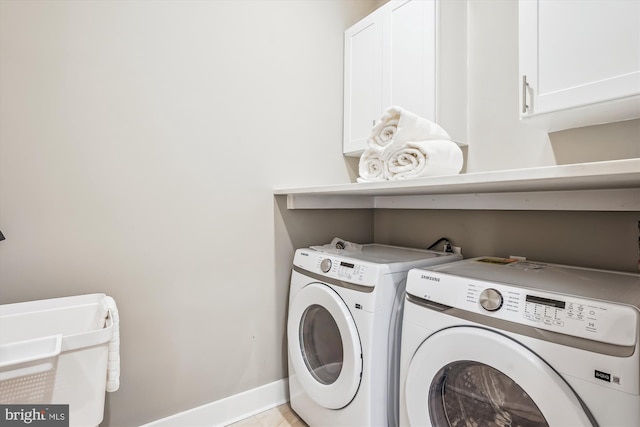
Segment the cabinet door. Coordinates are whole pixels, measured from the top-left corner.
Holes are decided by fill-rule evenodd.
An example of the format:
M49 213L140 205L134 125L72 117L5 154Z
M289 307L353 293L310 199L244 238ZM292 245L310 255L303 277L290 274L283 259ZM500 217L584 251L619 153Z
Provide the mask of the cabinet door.
M436 121L436 0L405 0L403 1L392 1L384 6L383 41L383 83L383 110L394 105L400 106L430 120Z
M520 30L521 118L558 112L549 116L547 126L551 130L555 130L633 118L640 113L640 2L633 0L520 0Z
M370 133L373 123L380 118L382 110L382 15L379 9L345 31L344 92L344 123L343 152L347 155L359 155L366 145L366 140Z
M392 0L345 32L344 132L343 145L343 154L357 156L364 150L372 125L379 119L386 108L396 105L435 121L436 111L436 0Z

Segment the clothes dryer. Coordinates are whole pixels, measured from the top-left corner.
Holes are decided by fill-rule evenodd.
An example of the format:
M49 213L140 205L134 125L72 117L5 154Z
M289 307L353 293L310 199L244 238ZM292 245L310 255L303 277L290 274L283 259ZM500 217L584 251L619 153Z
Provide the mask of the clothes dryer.
M408 275L401 350L400 421L402 426L434 426L443 427L464 425L537 427L640 426L640 354L639 339L640 275L534 262L509 258L481 257L426 269L413 269Z
M290 403L294 411L311 426L396 426L397 416L400 327L407 271L412 268L440 264L461 259L462 255L376 244L367 244L352 250L330 250L299 249L295 253L292 272L287 329L288 337Z

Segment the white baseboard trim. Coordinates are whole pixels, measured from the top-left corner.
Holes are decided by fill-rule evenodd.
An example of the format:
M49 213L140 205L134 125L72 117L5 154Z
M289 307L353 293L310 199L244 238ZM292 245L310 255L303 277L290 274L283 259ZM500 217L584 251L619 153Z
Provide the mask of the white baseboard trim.
M217 401L216 401L146 424L140 427L215 427L224 426L254 415L285 403L289 400L288 395L288 379L282 379Z

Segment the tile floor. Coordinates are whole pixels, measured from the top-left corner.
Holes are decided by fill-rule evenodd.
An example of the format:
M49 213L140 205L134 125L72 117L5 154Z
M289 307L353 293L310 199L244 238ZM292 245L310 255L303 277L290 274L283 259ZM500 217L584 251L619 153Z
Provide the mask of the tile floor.
M269 410L229 425L228 427L308 427L291 409L288 403L286 403Z

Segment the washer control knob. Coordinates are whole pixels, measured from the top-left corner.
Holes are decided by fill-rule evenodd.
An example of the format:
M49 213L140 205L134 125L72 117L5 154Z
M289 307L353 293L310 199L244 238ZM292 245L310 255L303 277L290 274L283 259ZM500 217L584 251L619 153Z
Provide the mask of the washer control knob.
M332 264L331 260L328 258L324 259L323 259L320 265L320 268L322 272L326 273L330 271Z
M501 308L503 302L503 298L500 292L495 289L491 288L487 288L480 293L479 301L480 305L486 310L491 312L496 311Z

